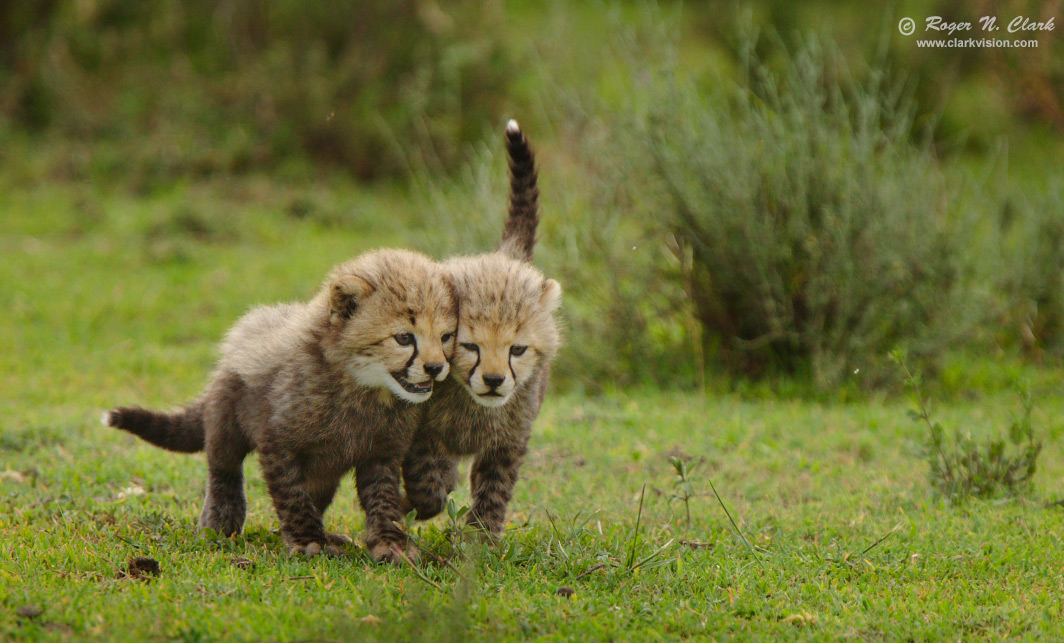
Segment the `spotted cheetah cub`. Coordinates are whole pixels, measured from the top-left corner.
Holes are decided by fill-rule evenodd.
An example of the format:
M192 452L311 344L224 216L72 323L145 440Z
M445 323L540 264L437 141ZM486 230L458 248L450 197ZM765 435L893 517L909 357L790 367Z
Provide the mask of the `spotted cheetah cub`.
M246 513L242 463L249 452L256 451L286 542L294 553L338 553L337 546L351 539L325 531L322 519L345 473L354 467L358 496L366 515L366 543L375 558L398 561L407 541L394 522L404 517L399 465L421 418L419 406L433 395L434 381L447 378L457 319L454 295L438 264L415 252L379 249L335 267L319 293L310 302L256 308L239 320L222 343L220 360L203 394L180 412L166 413L127 406L107 412L104 423L130 432L158 446L180 452L206 451L208 464L207 494L198 523L226 535L241 533Z
M501 536L508 506L527 447L532 425L539 411L548 381L550 364L561 344L555 314L561 304L562 290L556 281L546 278L530 264L538 219L537 205L538 193L534 156L517 123L511 120L506 129L506 143L510 161L511 189L509 213L499 247L495 253L446 261L443 267L454 285L459 304L458 335L450 379L439 384L433 398L422 407L423 419L402 466L408 507L416 509L418 518L425 519L440 513L457 480L457 460L464 456L473 456L470 480L473 506L467 520L494 536Z

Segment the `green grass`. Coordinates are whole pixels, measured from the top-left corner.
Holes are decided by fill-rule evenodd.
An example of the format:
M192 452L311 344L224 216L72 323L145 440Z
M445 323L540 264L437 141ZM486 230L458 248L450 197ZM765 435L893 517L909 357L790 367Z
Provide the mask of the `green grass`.
M0 210L0 533L0 639L249 640L452 640L542 637L554 640L798 639L1041 640L1063 637L1059 537L1064 530L1064 509L1042 506L1064 495L1060 375L969 357L946 369L936 419L980 435L1002 430L1021 407L999 373L1014 369L1036 381L1034 423L1046 445L1032 491L1025 496L951 506L934 496L926 478L922 427L905 417L906 401L874 398L849 403L784 399L754 387L742 394L626 390L591 398L564 392L551 395L539 420L511 511L512 528L501 546L464 544L450 567L426 561L416 570L375 565L357 545L339 559L288 558L254 458L248 462L249 515L244 536L229 540L201 535L195 530L204 474L204 458L170 454L97 424L100 411L117 403L173 406L196 394L212 366L215 344L233 320L254 303L307 298L331 265L372 246L407 243L416 205L388 190L369 193L336 180L295 187L252 178L176 188L141 198L104 193L87 186L6 187ZM351 484L346 484L325 519L332 529L357 536L363 527ZM418 541L441 557L452 554L447 517L419 526ZM150 581L117 578L129 558L138 554L158 560L162 575ZM682 503L674 500L672 456L690 463L690 527ZM32 621L15 615L24 604L45 609ZM746 539L736 535L710 481ZM252 570L231 564L238 556L254 561ZM464 487L455 502L469 502Z

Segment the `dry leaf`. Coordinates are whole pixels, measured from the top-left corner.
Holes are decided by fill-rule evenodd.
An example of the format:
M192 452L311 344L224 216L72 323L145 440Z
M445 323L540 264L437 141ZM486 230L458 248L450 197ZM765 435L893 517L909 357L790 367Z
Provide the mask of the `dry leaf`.
M43 613L43 608L35 605L22 605L15 610L18 617L29 619L35 619Z
M18 471L10 470L5 470L0 473L0 479L6 480L10 480L14 482L23 483L26 479L26 475Z
M817 616L806 612L800 612L798 613L791 614L781 619L785 623L801 626L814 624L817 620Z
M146 492L144 488L135 482L134 482L119 492L116 497L120 500L128 497L144 495Z

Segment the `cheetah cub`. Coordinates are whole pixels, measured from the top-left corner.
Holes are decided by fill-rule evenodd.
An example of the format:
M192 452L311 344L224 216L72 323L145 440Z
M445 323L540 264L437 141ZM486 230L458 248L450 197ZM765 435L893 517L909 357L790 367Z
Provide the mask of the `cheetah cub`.
M538 414L548 381L550 364L561 344L555 313L561 304L562 290L556 281L546 278L531 265L538 215L537 209L538 189L533 153L516 122L510 120L505 136L511 174L510 208L499 247L494 253L445 261L444 268L454 286L459 305L458 342L451 364L451 379L440 384L432 399L422 407L423 419L402 465L408 508L416 509L419 520L439 514L457 481L457 460L465 455L474 457L470 476L472 507L467 520L495 537L500 536L533 423Z
M220 360L203 394L180 412L167 413L126 406L106 413L104 423L130 432L158 446L178 452L207 451L208 485L199 525L226 535L241 533L246 512L242 464L248 453L255 450L281 525L281 534L293 553L339 553L337 546L352 540L324 530L322 518L346 472L354 467L358 497L366 515L366 543L375 558L397 562L407 541L395 522L404 516L400 482L400 462L417 428L421 404L432 396L435 381L447 378L457 320L455 298L438 264L415 252L379 249L337 266L311 302L258 307L241 318L223 341Z

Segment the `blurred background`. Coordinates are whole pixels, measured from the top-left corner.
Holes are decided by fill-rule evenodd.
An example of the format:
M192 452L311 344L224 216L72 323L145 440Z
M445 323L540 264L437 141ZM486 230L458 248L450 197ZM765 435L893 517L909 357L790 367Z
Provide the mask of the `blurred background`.
M518 118L539 152L543 219L536 263L566 286L567 345L556 371L557 385L590 392L631 385L859 392L895 385L886 353L899 346L948 380L1034 365L1055 370L1064 346L1064 60L1057 31L1026 33L1037 49L923 49L896 28L902 16L976 22L981 15L1064 19L1058 0L882 3L548 2L486 0L304 3L291 0L186 0L179 2L17 0L0 4L0 238L3 244L0 334L15 347L3 360L8 383L46 400L59 385L97 376L94 386L140 388L144 377L188 372L173 388L194 393L224 329L252 304L309 297L329 266L377 244L417 247L438 256L491 249L501 229L507 186L501 131L508 118ZM173 401L179 392L155 385L148 397ZM106 353L111 375L92 374ZM53 367L60 350L69 369Z

